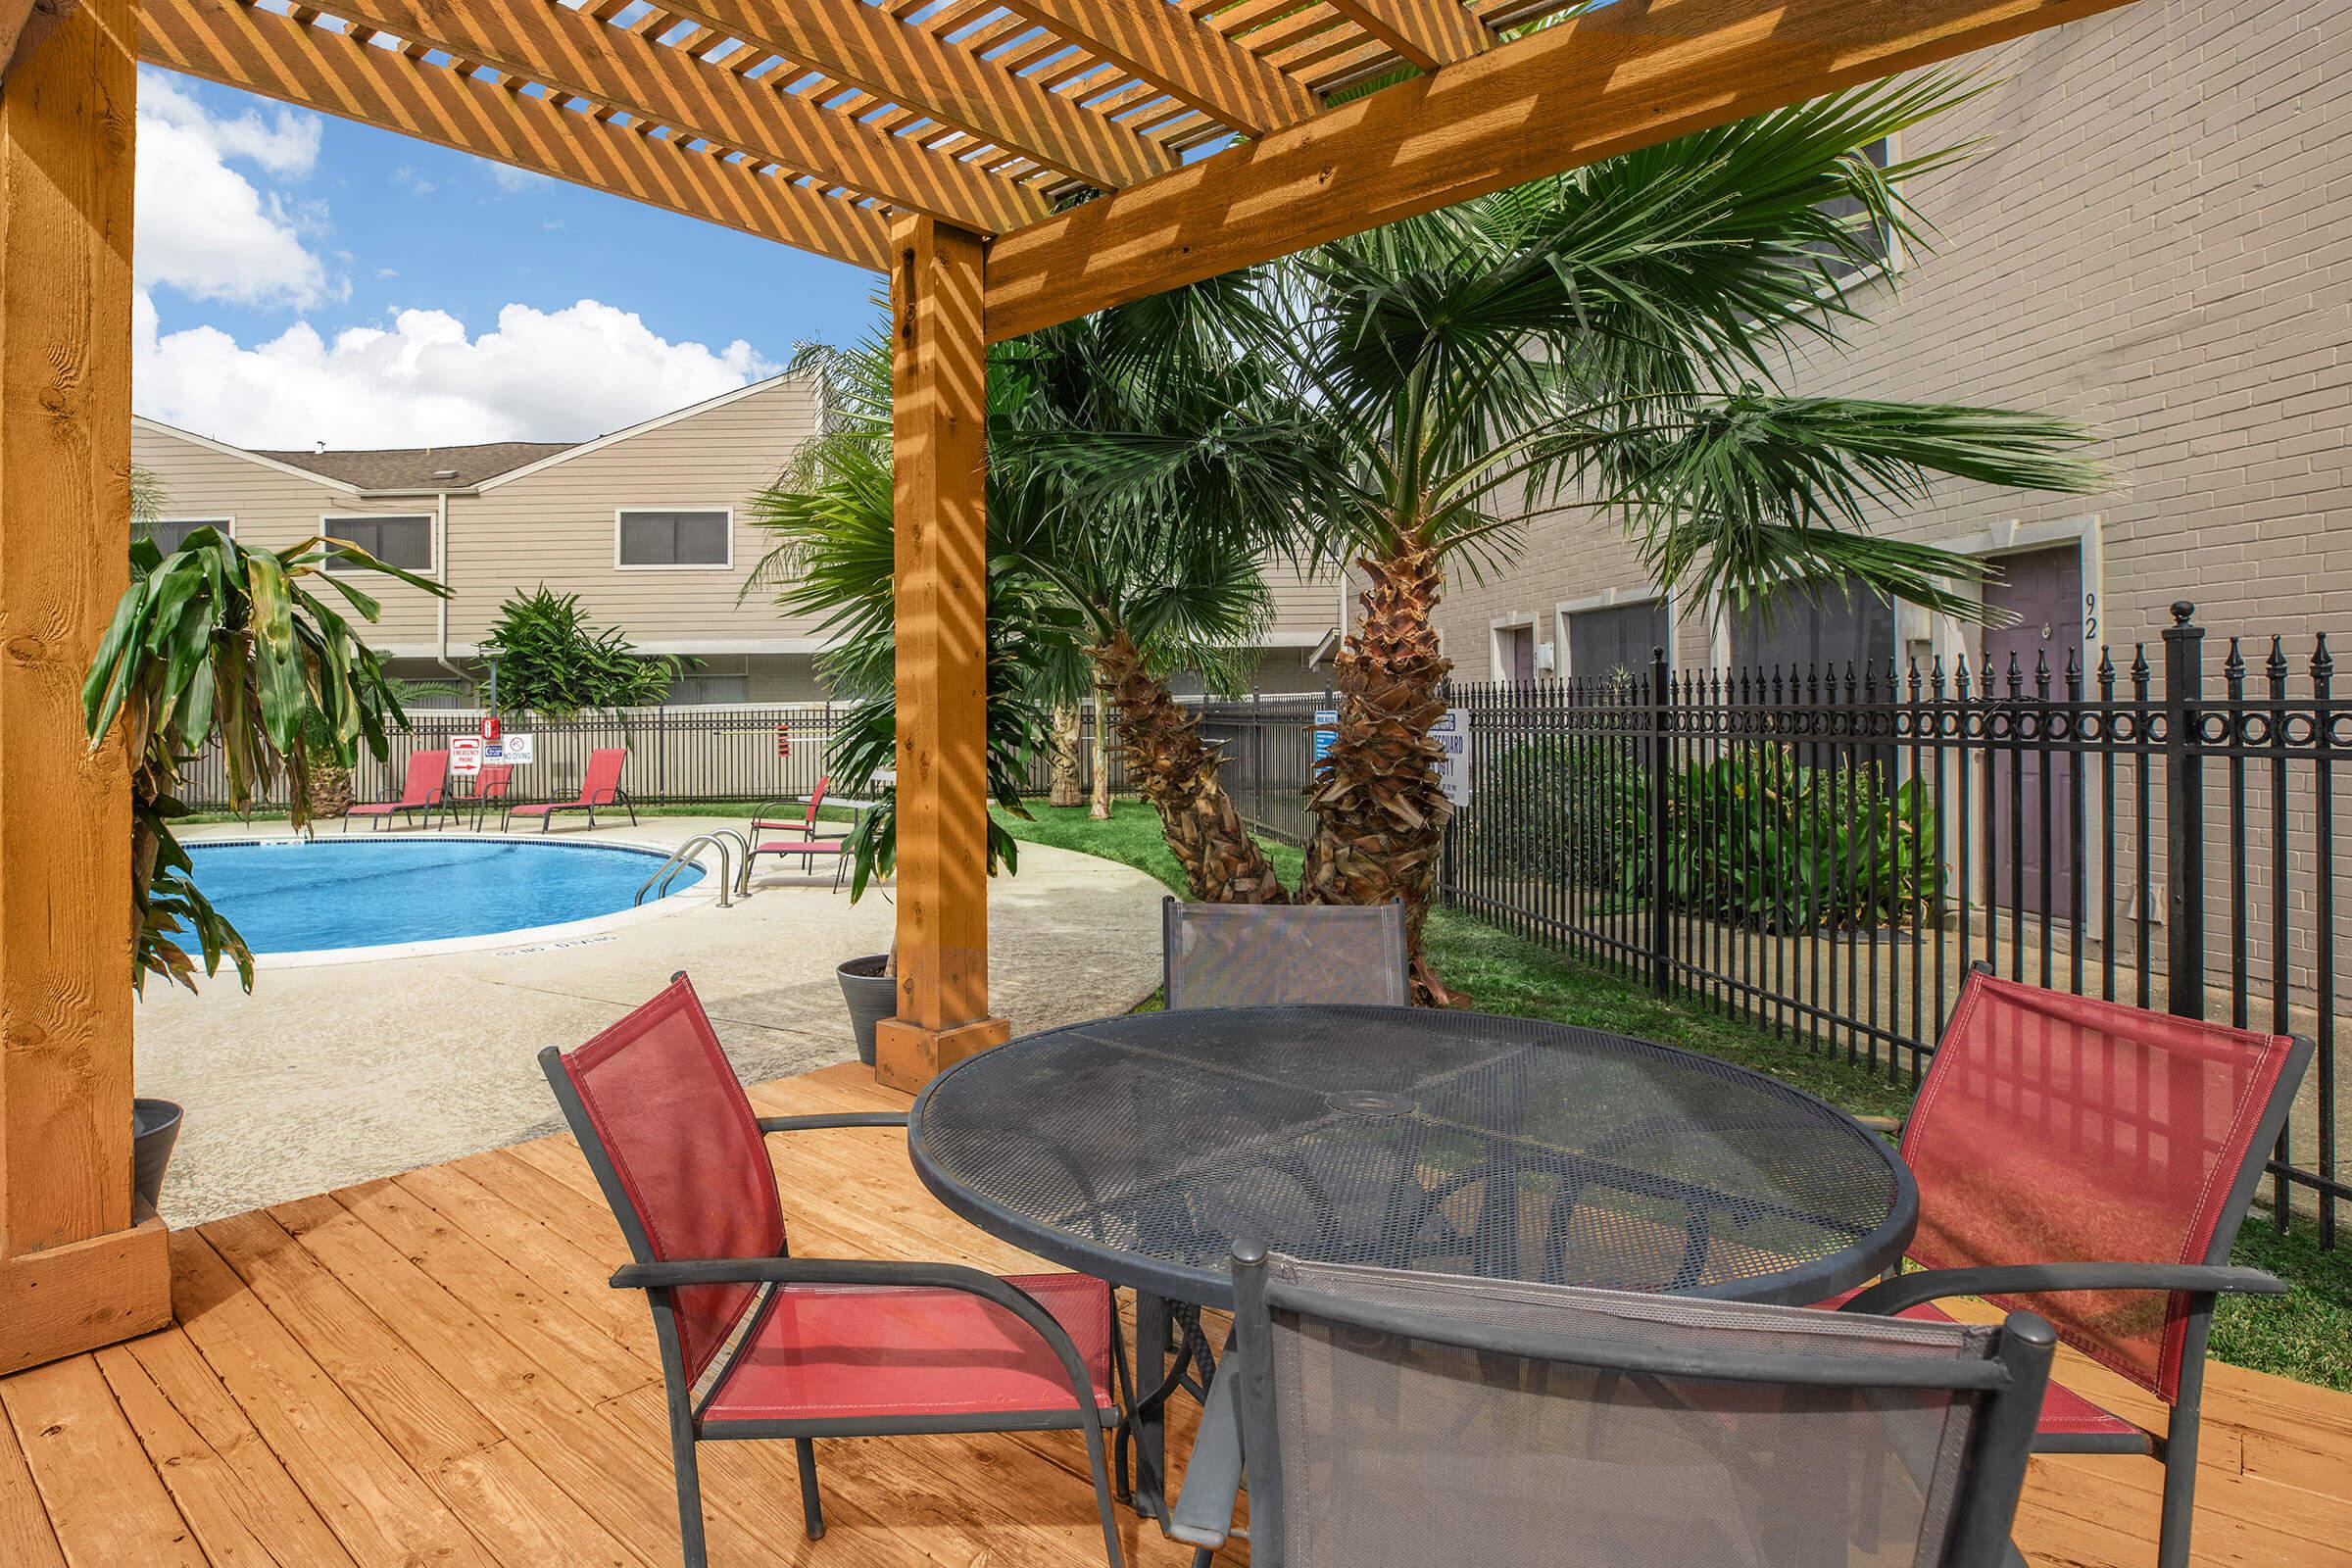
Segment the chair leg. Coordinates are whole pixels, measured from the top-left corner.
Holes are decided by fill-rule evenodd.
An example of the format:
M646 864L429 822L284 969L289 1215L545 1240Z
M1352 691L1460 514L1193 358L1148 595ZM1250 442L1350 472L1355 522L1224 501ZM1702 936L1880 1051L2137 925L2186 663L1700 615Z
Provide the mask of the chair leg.
M814 1542L823 1539L825 1531L818 1486L813 1441L809 1439L795 1439L804 1509L806 1530L808 1541Z
M699 1486L699 1470L692 1436L673 1433L673 1467L680 1518L681 1544L684 1568L708 1568L706 1531Z
M2184 1329L2178 1398L2172 1409L2163 1452L2164 1472L2157 1568L2189 1568L2200 1427L2202 1384L2205 1368L2212 1299L2205 1297L2187 1318Z
M1101 1421L1087 1422L1084 1432L1101 1526L1110 1568L1122 1568L1122 1556L1119 1544L1107 1455Z

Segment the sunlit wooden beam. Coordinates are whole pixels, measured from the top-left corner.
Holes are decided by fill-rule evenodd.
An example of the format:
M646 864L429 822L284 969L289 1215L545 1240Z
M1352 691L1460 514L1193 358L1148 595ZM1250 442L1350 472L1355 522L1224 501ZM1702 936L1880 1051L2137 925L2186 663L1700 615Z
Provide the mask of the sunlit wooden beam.
M228 0L143 0L139 20L139 55L147 63L640 201L877 270L886 270L886 220L875 211L723 157L564 108L554 100L424 63L350 35Z
M1919 67L2120 6L2125 0L1620 0L1600 9L1320 114L1309 121L1200 160L1182 171L1085 204L998 240L989 257L987 323L992 342L1607 157Z

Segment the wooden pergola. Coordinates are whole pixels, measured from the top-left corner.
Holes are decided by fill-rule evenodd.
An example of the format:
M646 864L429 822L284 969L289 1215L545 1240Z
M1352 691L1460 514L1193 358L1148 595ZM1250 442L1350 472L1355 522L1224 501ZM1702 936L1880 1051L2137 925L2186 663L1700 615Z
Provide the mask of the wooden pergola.
M127 753L84 748L76 693L125 572L130 401L132 174L137 65L143 62L635 199L890 274L896 343L901 1015L884 1029L879 1077L905 1089L1009 1033L988 1007L983 749L983 416L986 344L1409 215L2106 10L2123 0L339 0L332 12L277 0L0 0L0 1372L114 1342L170 1319L166 1235L154 1216L132 1214ZM1418 74L1333 106L1330 97L1408 68Z

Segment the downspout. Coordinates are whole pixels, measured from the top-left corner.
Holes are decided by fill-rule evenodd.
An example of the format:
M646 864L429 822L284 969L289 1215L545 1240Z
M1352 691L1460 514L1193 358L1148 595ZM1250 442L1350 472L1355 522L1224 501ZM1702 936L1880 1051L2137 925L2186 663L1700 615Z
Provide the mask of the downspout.
M446 594L436 599L437 631L437 663L463 685L468 677L450 659L450 599ZM451 539L449 525L449 491L442 490L436 493L436 528L439 538L439 562L442 586L447 590L452 582L451 562Z

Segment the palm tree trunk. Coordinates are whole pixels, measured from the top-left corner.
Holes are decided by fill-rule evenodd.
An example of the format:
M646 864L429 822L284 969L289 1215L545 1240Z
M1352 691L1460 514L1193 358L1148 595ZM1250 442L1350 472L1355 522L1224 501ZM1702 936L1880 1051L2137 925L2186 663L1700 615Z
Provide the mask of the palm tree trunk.
M1198 902L1282 904L1290 898L1218 779L1221 759L1200 739L1200 716L1176 703L1165 681L1150 673L1132 641L1122 631L1091 652L1117 708L1117 722L1131 777L1159 813L1166 842L1186 874L1189 897Z
M1111 733L1109 717L1111 699L1107 683L1099 683L1096 690L1091 765L1092 775L1089 808L1090 820L1108 821L1111 815Z
M1064 702L1055 705L1053 711L1050 803L1054 808L1075 808L1085 796L1082 780L1081 734L1080 710L1076 703Z
M1441 685L1449 668L1431 622L1445 584L1439 553L1411 546L1358 564L1369 581L1360 598L1360 622L1333 662L1339 704L1338 730L1307 798L1316 825L1307 849L1298 896L1321 904L1367 905L1401 898L1407 910L1409 951L1420 987L1435 1001L1446 995L1422 959L1422 939L1451 808L1437 774L1441 749L1430 733L1445 710Z

